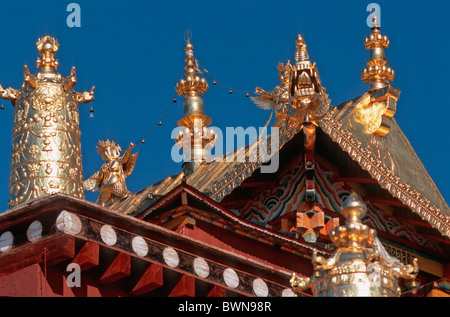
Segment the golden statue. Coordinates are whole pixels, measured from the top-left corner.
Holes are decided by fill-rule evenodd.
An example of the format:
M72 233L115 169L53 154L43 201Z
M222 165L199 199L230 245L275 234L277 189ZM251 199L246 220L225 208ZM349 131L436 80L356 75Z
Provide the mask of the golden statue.
M106 140L108 141L99 141L97 150L105 162L101 167L102 168L82 183L84 188L85 189L94 191L98 190L99 194L96 200L104 206L106 202L108 205L125 197L130 193L127 188L125 181L125 179L133 170L139 153L131 154L131 150L136 146L132 142L121 158L120 155L121 147L113 141Z
M268 92L258 86L255 90L255 93L261 95L258 97L251 97L252 101L259 107L265 110L269 110L273 108L278 112L283 112L284 106L291 101L291 84L293 68L289 60L285 66L282 62L278 65L280 85L276 86L273 90Z

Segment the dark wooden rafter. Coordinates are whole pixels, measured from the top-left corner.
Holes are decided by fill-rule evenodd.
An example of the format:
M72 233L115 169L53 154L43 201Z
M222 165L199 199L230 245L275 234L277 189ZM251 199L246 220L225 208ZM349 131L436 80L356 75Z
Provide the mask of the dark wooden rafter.
M242 206L246 204L250 199L249 197L249 199L245 199L233 200L225 202L224 202L219 203L224 207L229 208L234 208Z
M407 209L407 206L401 202L397 200L385 199L376 198L368 197L364 197L364 200L371 203L375 204L379 204L393 206L402 207L406 207Z
M305 187L306 193L305 197L306 201L311 202L315 202L315 179L314 181L315 173L315 127L312 123L305 123L303 127L304 137L304 143L305 151L304 155L305 169Z
M367 184L377 184L378 182L374 179L370 178L358 177L334 177L334 182L352 183Z
M193 276L183 275L181 277L175 286L172 290L169 295L169 297L195 297L195 279Z
M143 274L138 281L134 286L130 293L133 295L141 295L152 291L164 285L163 274L163 267L155 263L151 263L147 269Z
M256 187L264 187L269 186L273 183L270 181L251 181L249 182L245 182L240 185L241 188Z
M99 250L100 248L98 244L93 242L87 241L83 246L77 254L71 263L75 263L79 265L81 271L85 271L93 267L95 267L99 265Z
M207 297L226 297L226 289L217 285L214 285L208 294Z
M107 284L115 282L121 279L130 275L131 271L131 259L130 255L121 252L120 251L104 273L98 281L102 284Z
M57 235L46 238L44 238L35 243L26 245L20 248L14 249L0 257L0 277L4 276L17 271L35 263L43 263L43 265L55 265L73 258L75 254L75 240L73 237L65 235Z

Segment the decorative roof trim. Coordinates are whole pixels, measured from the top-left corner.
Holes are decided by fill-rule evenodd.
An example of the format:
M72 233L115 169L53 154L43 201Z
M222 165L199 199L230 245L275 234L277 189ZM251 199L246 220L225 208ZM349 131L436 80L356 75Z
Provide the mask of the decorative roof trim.
M288 243L293 244L299 247L324 254L330 254L332 253L308 244L302 243L298 240L285 235L280 234L272 230L250 222L240 218L230 211L221 206L216 202L203 194L194 188L184 183L182 183L157 201L146 210L136 217L143 220L155 210L165 205L183 191L202 201L215 210L222 216L242 226L259 232L260 233L270 236Z
M410 184L401 180L399 176L395 175L391 168L387 167L382 161L375 157L371 151L364 147L361 141L353 137L352 132L344 128L342 122L335 120L334 115L338 110L333 107L319 123L323 131L346 152L365 170L378 182L381 187L389 191L395 197L396 197L413 211L444 235L450 238L450 217L442 213L440 209L432 204L428 198L422 196L420 192L412 188Z

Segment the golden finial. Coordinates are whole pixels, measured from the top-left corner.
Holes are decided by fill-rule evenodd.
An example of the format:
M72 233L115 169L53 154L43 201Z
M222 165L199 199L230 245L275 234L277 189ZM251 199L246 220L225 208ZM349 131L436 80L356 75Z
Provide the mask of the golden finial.
M184 112L183 118L178 121L179 126L190 128L193 126L195 119L201 119L205 126L211 124L212 120L205 114L204 107L204 102L201 96L208 90L208 83L204 78L200 78L197 74L197 62L194 56L192 43L190 41L191 35L189 31L189 35L185 35L185 51L186 59L185 57L186 66L184 67L185 71L185 76L176 83L175 88L178 94L185 97L183 102Z
M366 83L370 83L369 90L379 89L385 87L390 82L394 80L395 73L393 69L389 67L385 55L384 49L389 47L390 43L388 37L381 34L379 25L375 16L374 15L373 20L372 32L369 37L365 38L365 46L367 50L370 50L370 59L367 64L367 68L364 69L361 78Z
M38 58L36 63L38 68L50 69L54 68L56 70L59 65L58 61L54 57L59 47L59 45L56 39L50 36L44 36L43 38L39 38L36 44L38 51L42 58Z
M183 101L183 107L184 111L183 116L178 122L179 126L185 128L179 134L176 143L184 152L184 159L183 167L185 175L189 175L202 163L209 159L209 149L213 147L216 141L216 132L211 128L206 127L212 122L210 117L205 114L203 98L201 96L208 90L208 83L204 78L200 78L197 73L198 72L197 61L194 56L192 43L190 42L191 34L190 31L185 37L185 51L186 57L185 76L177 82L175 87L178 94L185 97Z
M190 97L196 97L205 93L208 89L208 83L204 78L200 78L197 74L196 60L194 56L193 49L194 48L190 40L191 36L187 36L189 37L185 37L186 42L185 47L185 53L186 57L185 60L186 64L185 69L185 78L179 80L176 85L176 89L177 93L181 96Z
M309 55L306 47L306 43L302 36L303 35L298 34L296 41L296 51L295 58L296 64L306 61L309 61Z
M412 264L404 264L388 254L377 237L376 231L361 222L366 213L367 207L358 194L353 193L346 198L341 207L342 215L346 217L345 225L336 227L330 234L330 238L337 248L333 255L327 259L314 253L312 259L313 266L315 271L312 277L299 277L294 274L291 279L291 285L296 292L311 288L314 296L333 297L366 297L399 296L401 291L400 280L414 280L418 272L417 259L413 259Z

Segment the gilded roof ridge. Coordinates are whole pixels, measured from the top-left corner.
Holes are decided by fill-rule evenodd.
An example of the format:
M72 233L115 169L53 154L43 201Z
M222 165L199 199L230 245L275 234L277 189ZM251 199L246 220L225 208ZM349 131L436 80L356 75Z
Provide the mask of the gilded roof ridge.
M432 226L437 229L445 236L450 237L450 211L445 201L406 137L394 119L391 117L391 127L396 128L396 132L403 136L407 144L401 143L402 151L408 151L409 155L414 154L415 164L419 164L427 178L428 184L423 186L424 188L431 187L431 189L438 193L438 201L435 200L431 201L432 198L424 195L413 185L409 182L408 175L404 173L403 178L399 176L399 168L406 168L406 164L397 164L394 169L375 155L367 146L362 133L358 133L346 124L346 116L342 117L340 121L334 118L339 115L339 112L347 110L344 108L338 110L335 106L321 121L319 125L324 132L346 152L365 170L376 180L381 187L387 190L391 193L393 197L397 198ZM391 154L395 154L395 152L385 150Z

